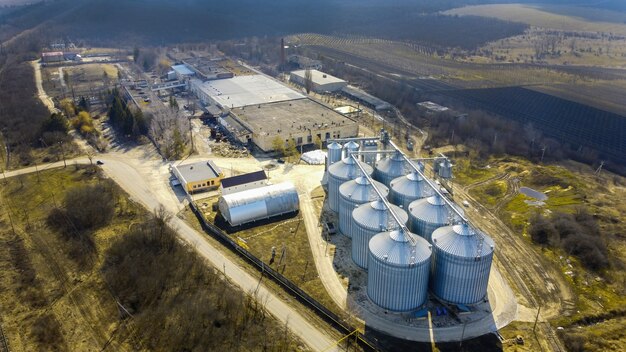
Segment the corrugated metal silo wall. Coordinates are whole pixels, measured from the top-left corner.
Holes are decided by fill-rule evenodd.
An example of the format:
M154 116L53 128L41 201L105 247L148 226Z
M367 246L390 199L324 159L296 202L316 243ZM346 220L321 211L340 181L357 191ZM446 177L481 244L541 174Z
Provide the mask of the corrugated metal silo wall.
M362 226L359 223L355 222L352 228L352 258L355 264L364 269L368 269L368 265L369 242L371 238L381 232L377 230L372 230Z
M457 304L470 304L477 303L485 297L492 263L493 252L479 260L469 257L460 257L451 255L441 250L435 245L433 248L433 262L431 270L431 287L435 295L445 301Z
M328 190L329 206L332 211L338 212L339 208L339 187L344 181L336 178L329 173L328 182Z
M397 191L390 187L390 193L389 198L392 203L393 204L401 207L405 210L408 211L409 204L414 201L422 198L424 197L408 196L407 196Z
M432 234L437 228L447 225L445 224L438 224L424 221L420 219L415 217L413 214L409 214L408 228L412 232L426 239L430 243L432 243Z
M392 266L375 256L369 251L368 258L368 279L367 292L368 296L374 303L383 308L393 311L407 311L416 309L425 303L427 297L429 269L430 261L409 267Z
M353 222L352 213L355 208L360 205L370 201L358 202L351 201L339 195L339 231L344 235L350 238L352 237L352 230Z

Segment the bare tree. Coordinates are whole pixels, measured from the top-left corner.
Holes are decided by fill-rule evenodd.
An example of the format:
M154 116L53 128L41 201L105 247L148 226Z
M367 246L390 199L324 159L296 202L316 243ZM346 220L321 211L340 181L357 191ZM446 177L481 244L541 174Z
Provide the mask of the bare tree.
M304 86L307 93L308 94L309 94L313 87L313 84L312 73L310 69L306 69L305 71L304 80Z

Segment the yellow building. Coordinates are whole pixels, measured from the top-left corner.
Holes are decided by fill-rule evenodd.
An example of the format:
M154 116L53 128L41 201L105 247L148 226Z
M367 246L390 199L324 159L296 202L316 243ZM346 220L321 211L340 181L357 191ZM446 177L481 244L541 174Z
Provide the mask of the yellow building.
M213 162L209 160L190 164L178 165L173 166L172 171L185 191L189 194L210 189L219 187L224 175L220 168L216 166Z

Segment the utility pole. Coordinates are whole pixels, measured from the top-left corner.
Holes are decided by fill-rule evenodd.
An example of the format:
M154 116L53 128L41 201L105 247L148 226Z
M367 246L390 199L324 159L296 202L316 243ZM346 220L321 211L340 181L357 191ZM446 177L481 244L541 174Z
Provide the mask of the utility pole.
M190 154L194 152L195 151L194 144L192 129L191 117L189 117L189 129L191 145L191 152Z
M596 175L600 175L602 169L604 164L604 161L601 161L600 166L596 169L595 173Z
M533 332L535 333L536 327L537 325L540 312L541 306L539 306L538 309L536 317L533 328Z
M541 150L542 150L541 161L542 163L544 158L546 147L546 146L544 145Z
M64 168L66 168L67 167L66 162L65 154L64 153L63 142L61 142L63 141L59 142L60 147L63 159L64 164Z

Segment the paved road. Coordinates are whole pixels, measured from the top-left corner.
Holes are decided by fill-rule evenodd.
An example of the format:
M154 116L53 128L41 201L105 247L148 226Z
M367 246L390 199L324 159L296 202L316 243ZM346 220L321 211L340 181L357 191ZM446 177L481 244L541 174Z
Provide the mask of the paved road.
M176 217L172 217L170 224L177 232L182 240L192 245L196 250L200 254L216 268L225 272L226 276L233 282L246 292L253 292L258 288L257 294L259 299L264 302L268 311L272 314L282 323L287 324L290 330L299 337L312 349L316 351L324 351L335 342L334 337L311 324L308 318L301 315L292 307L282 300L264 285L258 285L259 277L253 277L235 263L221 253L222 248L215 248L205 237L206 235L199 232L189 226L182 220ZM123 188L133 199L149 209L155 209L162 205L171 210L178 208L162 202L154 195L152 187L144 181L147 177L130 162L120 160L120 156L114 155L101 155L97 157L104 162L102 168L106 174ZM63 162L54 163L7 172L6 177L14 176L63 166ZM83 164L89 163L88 158L76 158L68 161L69 165L75 162Z

